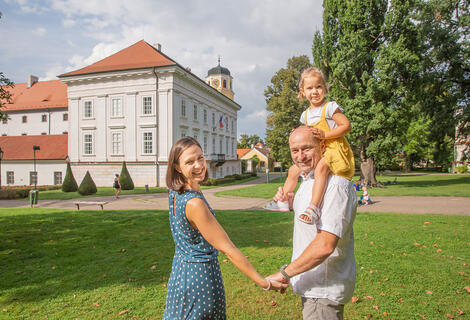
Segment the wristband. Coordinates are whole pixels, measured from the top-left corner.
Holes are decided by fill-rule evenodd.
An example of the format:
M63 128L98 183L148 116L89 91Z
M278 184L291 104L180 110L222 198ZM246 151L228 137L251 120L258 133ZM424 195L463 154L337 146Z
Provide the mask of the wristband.
M262 287L262 289L266 291L270 290L271 286L271 281L270 280L265 278L265 280L269 281L268 282L268 286L269 287L265 288Z
M291 276L290 276L285 272L285 268L289 265L285 264L282 266L281 266L280 270L279 270L283 277L284 277L288 280L290 280Z

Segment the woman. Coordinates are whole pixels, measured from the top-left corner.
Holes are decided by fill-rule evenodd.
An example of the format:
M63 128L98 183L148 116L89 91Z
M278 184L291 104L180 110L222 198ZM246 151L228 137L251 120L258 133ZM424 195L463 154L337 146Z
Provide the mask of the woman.
M117 199L121 191L121 187L119 178L119 174L115 174L115 176L113 186L115 190L115 196Z
M175 245L175 253L170 278L168 282L165 313L163 319L226 319L225 306L225 293L219 265L217 260L218 250L226 254L236 267L265 290L285 289L287 285L268 280L259 275L246 258L233 244L224 230L217 221L214 213L200 191L200 184L207 180L208 174L202 149L197 141L190 137L184 137L177 141L173 146L170 152L166 180L169 191L169 211L170 225Z

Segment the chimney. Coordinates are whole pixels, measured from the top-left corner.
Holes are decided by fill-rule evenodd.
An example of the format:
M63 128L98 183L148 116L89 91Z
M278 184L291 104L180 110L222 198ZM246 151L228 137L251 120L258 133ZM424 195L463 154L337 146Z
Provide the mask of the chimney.
M28 78L27 83L28 81L28 88L32 87L37 81L38 83L38 77L33 75L29 75Z
M161 52L161 44L160 43L157 43L153 44L153 47L157 49L157 51Z

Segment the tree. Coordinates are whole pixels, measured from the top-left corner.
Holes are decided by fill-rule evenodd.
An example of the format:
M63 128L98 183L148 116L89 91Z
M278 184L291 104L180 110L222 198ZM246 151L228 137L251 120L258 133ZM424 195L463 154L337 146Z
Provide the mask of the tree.
M375 175L377 169L387 164L402 147L400 141L407 129L409 116L419 94L414 90L419 82L419 45L416 28L412 18L413 0L408 1L404 0L391 1L383 0L365 2L357 0L352 1L324 0L323 32L315 34L313 45L314 64L323 69L330 81L330 97L340 103L353 126L348 138L359 156L362 183L369 185L378 185Z
M3 112L2 114L2 109L9 103L11 103L11 98L12 96L10 92L7 88L10 87L14 87L14 83L9 80L9 79L5 77L3 72L0 72L0 121L7 119L7 114L6 116ZM0 20L2 16L2 12L0 12Z
M78 190L78 185L76 181L72 172L71 167L69 162L67 162L67 166L65 178L64 178L61 189L62 189L63 192L74 192Z
M81 195L89 195L97 193L97 190L96 185L93 180L89 172L90 171L87 171L78 189L78 193Z
M251 148L252 145L256 145L259 141L260 142L264 145L264 141L257 135L256 134L252 135L244 134L240 134L240 138L238 142L237 143L237 147L238 149L245 148Z
M274 160L284 162L286 165L292 163L288 143L289 134L293 128L300 126L299 120L301 113L305 110L308 105L306 101L301 102L297 97L298 88L298 84L301 72L306 68L312 66L308 57L304 55L297 57L293 57L288 60L286 68L281 69L271 78L271 83L267 88L264 93L266 99L268 114L267 121L266 142L271 148L271 155Z
M259 157L256 155L255 155L251 158L252 164L253 172L255 172L260 161Z
M121 173L119 179L122 191L123 190L133 190L134 188L134 184L132 179L127 169L127 167L125 161L124 161L122 165Z

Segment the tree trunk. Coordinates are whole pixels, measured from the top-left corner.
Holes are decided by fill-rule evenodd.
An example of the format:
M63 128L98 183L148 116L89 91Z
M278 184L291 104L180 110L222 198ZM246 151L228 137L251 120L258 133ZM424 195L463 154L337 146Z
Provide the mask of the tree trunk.
M360 158L361 165L360 163L361 174L360 181L361 179L361 184L368 186L377 186L378 184L375 174L376 174L376 170L374 160L372 157L367 156L365 151L365 147L364 147L362 149L361 147Z

